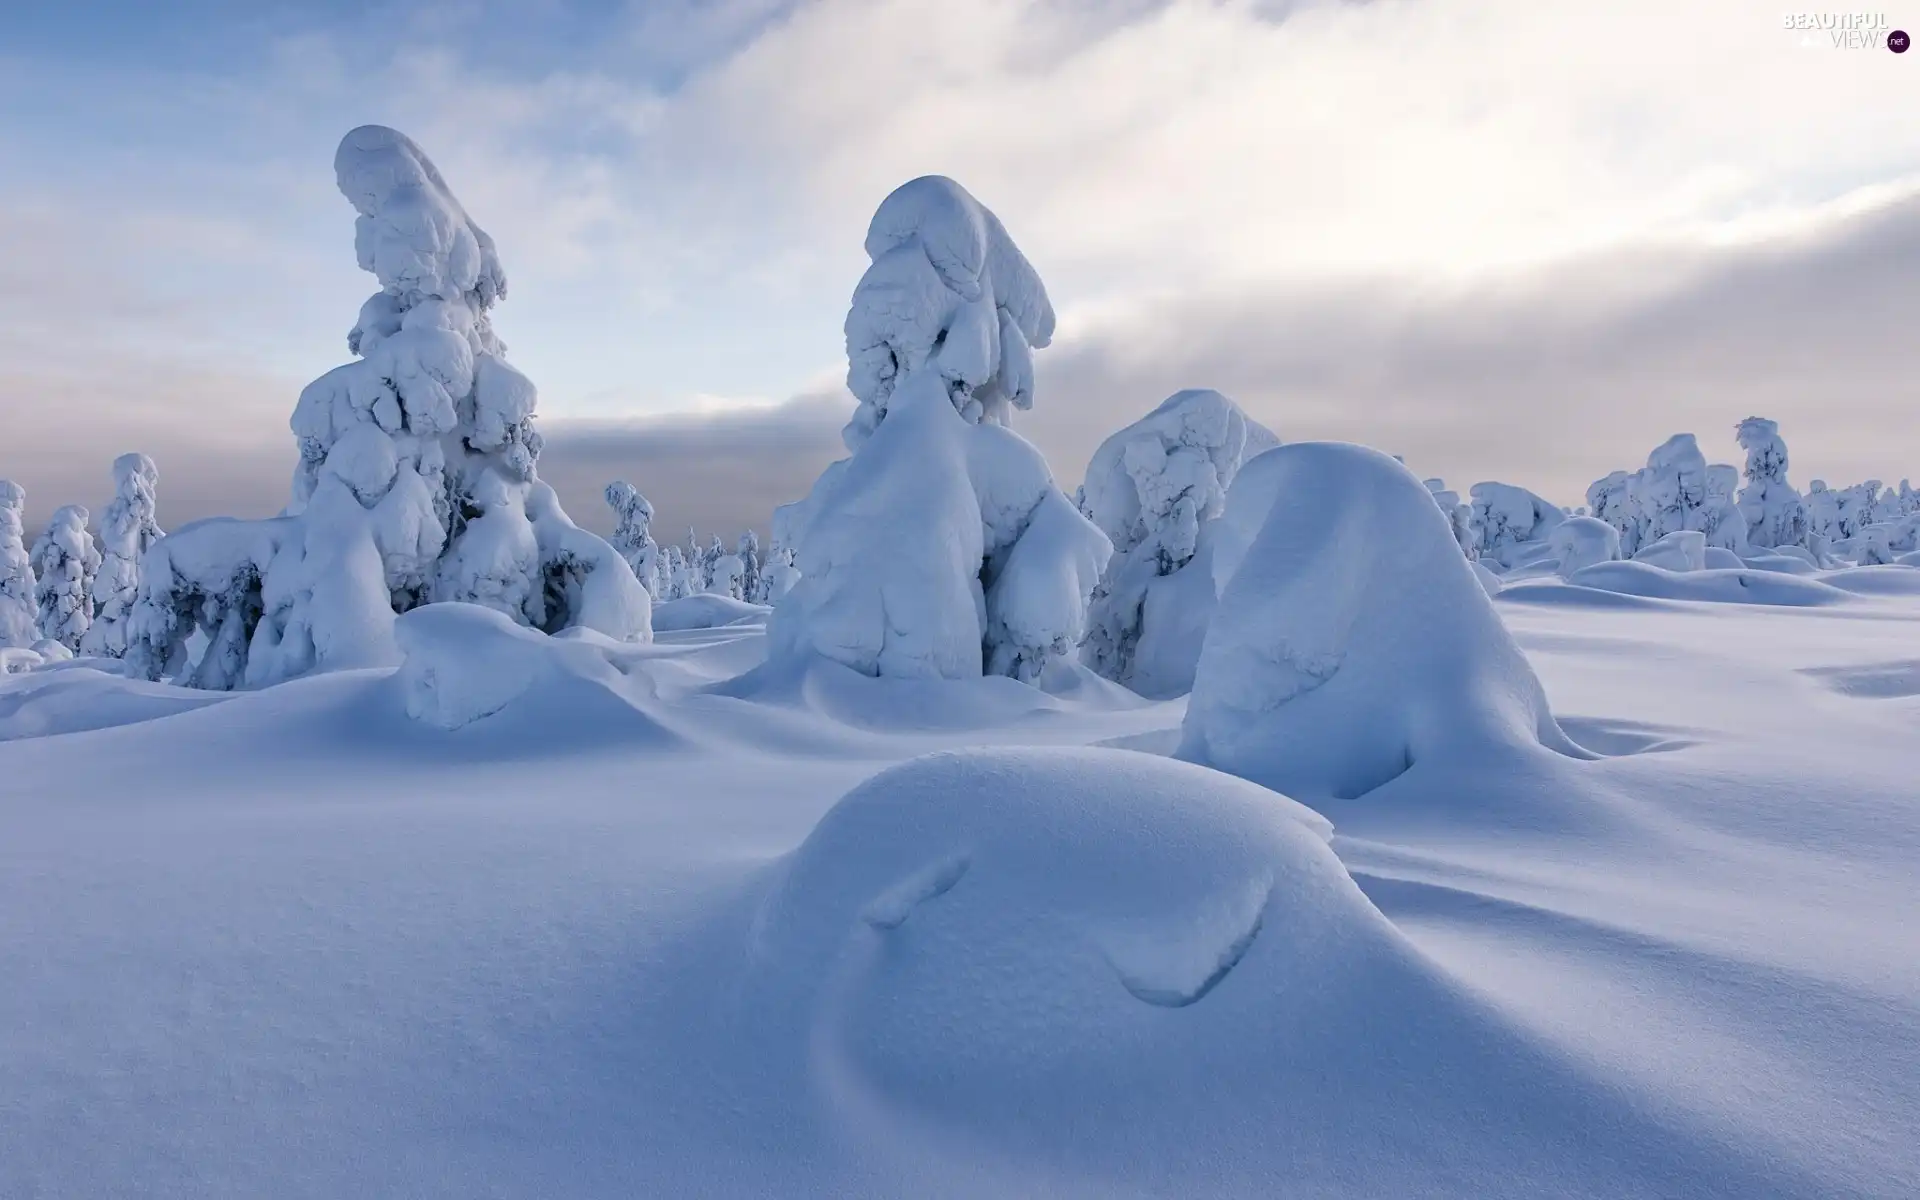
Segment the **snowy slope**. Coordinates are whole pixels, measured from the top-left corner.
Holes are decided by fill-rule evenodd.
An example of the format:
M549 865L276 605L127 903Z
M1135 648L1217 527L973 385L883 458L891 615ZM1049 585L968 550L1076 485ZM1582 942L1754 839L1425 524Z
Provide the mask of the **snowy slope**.
M520 665L495 710L450 730L409 718L407 674L359 670L216 698L76 668L0 678L0 1196L1011 1196L1904 1197L1920 1193L1920 599L1880 568L1808 606L1659 598L1542 581L1510 587L1495 601L1569 735L1604 758L1453 756L1354 799L1314 801L1333 827L1255 785L1170 760L1185 702L1144 703L1065 663L1034 689L1002 677L950 682L872 679L830 664L770 677L758 625L666 633L650 647L574 639L486 649Z

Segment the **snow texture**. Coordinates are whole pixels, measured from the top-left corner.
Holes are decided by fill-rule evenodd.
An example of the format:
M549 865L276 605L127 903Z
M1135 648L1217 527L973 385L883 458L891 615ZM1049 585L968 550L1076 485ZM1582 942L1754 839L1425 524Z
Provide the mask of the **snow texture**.
M40 639L33 567L24 539L23 514L25 490L10 480L0 479L0 651L12 649L25 650Z
M36 541L31 552L38 626L43 637L64 646L68 651L78 652L92 622L94 581L102 559L87 528L90 514L83 506L69 505L55 511L47 529Z
M950 180L927 177L904 185L879 206L866 243L872 264L858 286L848 319L849 385L862 404L847 432L851 456L827 467L802 505L779 520L782 543L792 548L799 578L778 600L769 630L773 656L789 663L820 655L872 676L963 679L987 673L1033 681L1050 661L1072 653L1084 636L1087 602L1111 553L1110 543L1058 489L1041 453L1005 426L1009 407L1031 406L1031 347L1045 345L1054 319L1038 278L992 214Z
M1153 698L1177 695L1191 688L1193 658L1171 651L1165 619L1151 628L1145 620L1149 611L1177 622L1183 630L1205 626L1212 588L1188 588L1173 580L1196 558L1203 526L1220 515L1228 487L1246 459L1279 444L1278 439L1217 390L1191 389L1175 393L1145 417L1107 438L1094 453L1075 503L1110 540L1114 554L1092 597L1082 660L1099 674ZM1178 592L1184 602L1203 601L1200 612L1150 602L1155 592ZM1141 671L1140 646L1149 641L1147 670ZM1197 658L1198 640L1187 638L1187 652ZM1206 575L1204 562L1195 573Z
M153 461L145 454L131 453L117 457L112 466L116 493L100 521L99 548L102 562L93 584L94 618L81 647L89 655L113 658L124 657L127 646L127 626L140 591L141 565L148 550L163 536L155 518L158 471Z
M360 267L376 275L382 288L364 304L347 343L357 359L322 376L303 390L290 422L300 448L291 502L282 517L245 532L201 522L191 546L145 584L133 623L144 643L133 659L149 672L185 673L205 686L257 686L320 670L396 663L393 617L428 601L465 601L492 607L522 625L549 631L582 626L628 641L648 638L647 595L624 558L603 540L574 526L536 474L535 388L504 359L489 313L506 292L505 275L491 239L473 223L422 150L394 129L365 125L346 134L334 159L338 187L356 209L355 246ZM198 625L219 661L184 662L184 636ZM197 620L186 619L208 596L223 597Z
M1305 799L1360 796L1431 760L1509 754L1533 746L1580 754L1555 722L1538 681L1506 630L1425 486L1400 463L1371 449L1338 443L1299 443L1270 451L1247 465L1232 489L1217 531L1213 564L1221 595L1204 643L1183 730L1180 755Z

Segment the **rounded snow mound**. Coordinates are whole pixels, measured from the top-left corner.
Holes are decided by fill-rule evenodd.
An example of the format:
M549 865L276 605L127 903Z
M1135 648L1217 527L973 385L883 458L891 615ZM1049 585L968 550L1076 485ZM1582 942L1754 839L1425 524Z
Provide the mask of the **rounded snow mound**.
M395 635L404 658L394 680L408 717L449 732L483 721L496 748L506 750L518 745L573 749L602 740L665 746L680 742L648 712L655 697L650 679L636 668L645 652L588 630L570 630L556 637L520 625L500 612L472 603L442 602L413 609L395 621Z
M873 1083L985 1097L1087 1061L1111 1061L1120 1045L1147 1053L1166 1010L1199 1006L1222 1020L1272 1010L1352 951L1393 935L1328 847L1331 825L1311 810L1253 784L1189 764L1124 750L1035 748L938 752L886 770L844 796L782 865L750 934L753 1022L800 1021L782 1041L833 1049L833 1063Z
M1297 443L1272 450L1249 461L1232 487L1214 539L1214 570L1222 592L1201 652L1179 755L1301 796L1350 798L1368 792L1430 757L1483 757L1490 751L1538 746L1585 758L1554 721L1539 681L1502 622L1425 485L1399 462L1372 449L1340 443Z
M701 593L659 603L652 608L651 623L654 634L712 629L741 624L764 623L771 611L769 606L750 603L721 594Z

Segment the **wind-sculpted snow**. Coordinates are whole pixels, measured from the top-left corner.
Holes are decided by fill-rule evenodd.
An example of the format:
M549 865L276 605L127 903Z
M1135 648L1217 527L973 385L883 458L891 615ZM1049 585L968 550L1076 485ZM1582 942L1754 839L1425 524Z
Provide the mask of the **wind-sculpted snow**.
M1508 633L1425 486L1401 464L1368 448L1336 443L1300 443L1268 451L1243 468L1216 529L1213 564L1221 596L1203 645L1179 755L1305 798L1358 796L1431 759L1494 759L1542 746L1568 754L1580 754L1555 723L1538 680Z
M1115 550L1091 602L1082 659L1102 675L1154 698L1187 692L1212 599L1210 585L1186 586L1180 577L1199 554L1202 528L1219 515L1232 480L1246 459L1280 443L1223 394L1205 388L1175 393L1145 417L1107 438L1093 455L1077 503L1109 539ZM1198 576L1208 573L1204 561L1193 569Z
M1707 545L1704 534L1691 530L1681 530L1666 534L1643 545L1632 557L1633 561L1660 568L1672 572L1700 571L1706 568Z

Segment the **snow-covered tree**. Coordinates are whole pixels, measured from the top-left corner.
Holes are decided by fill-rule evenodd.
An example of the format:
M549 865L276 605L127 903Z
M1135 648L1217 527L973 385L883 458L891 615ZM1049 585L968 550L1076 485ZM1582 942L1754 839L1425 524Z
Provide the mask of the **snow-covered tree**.
M1212 597L1211 583L1181 604L1150 604L1150 594L1172 596L1180 586L1161 582L1183 571L1196 556L1203 525L1219 516L1228 487L1245 459L1279 444L1277 437L1249 418L1230 398L1210 389L1189 389L1174 394L1143 418L1108 437L1095 452L1075 503L1113 544L1113 555L1091 601L1081 659L1097 673L1150 695L1177 694L1189 688L1206 616ZM1176 630L1146 628L1149 608L1192 633L1185 651L1156 645ZM1149 644L1143 671L1139 653L1144 639Z
M1586 567L1618 559L1621 555L1619 534L1614 526L1596 517L1576 514L1552 529L1548 539L1561 576L1568 577Z
M1423 481L1437 505L1448 520L1456 541L1468 559L1478 559L1481 534L1475 523L1473 505L1462 501L1457 491L1448 488L1442 478L1430 478Z
M56 510L46 531L36 541L31 551L39 625L42 635L77 653L93 619L93 582L102 560L87 527L90 514L84 506L70 505Z
M1803 545L1807 534L1805 505L1799 492L1788 483L1788 450L1775 421L1751 416L1736 425L1737 442L1747 453L1744 485L1737 495L1738 505L1746 520L1750 545L1763 548Z
M1082 639L1088 598L1111 552L1110 543L1056 486L1040 452L1005 426L1012 410L1032 406L1032 350L1050 341L1055 317L1041 280L995 216L951 179L930 176L911 181L890 194L877 209L864 243L871 263L856 288L846 323L850 389L860 404L842 436L852 455L828 467L799 509L792 536L800 578L776 608L768 631L775 660L824 656L873 675L960 678L992 673L1034 680L1050 660L1070 653Z
M338 187L357 210L355 245L359 265L380 280L347 338L356 360L329 372L303 390L290 422L301 452L289 506L274 525L248 531L202 522L182 530L168 577L147 580L129 630L129 661L152 677L182 673L186 636L198 627L227 665L194 676L260 685L315 669L397 661L393 617L427 601L468 601L496 609L521 624L548 631L581 625L624 640L650 636L647 596L627 562L607 542L574 526L534 469L541 442L532 425L534 384L507 363L490 314L507 281L491 239L471 220L419 146L392 129L364 125L344 137L334 162Z
M1822 479L1813 479L1805 500L1808 544L1812 548L1814 539L1818 539L1824 546L1842 538L1841 493L1831 487Z
M0 649L28 649L40 638L33 566L24 539L23 514L25 490L10 480L0 479Z
M1619 552L1629 557L1638 549L1639 523L1633 484L1634 474L1623 470L1616 470L1589 486L1586 495L1590 515L1614 528L1619 536Z
M1638 494L1639 545L1645 546L1671 533L1687 530L1698 530L1702 522L1700 511L1706 504L1708 478L1707 463L1693 434L1674 434L1649 454L1647 465L1640 474Z
M727 551L721 539L716 535L703 553L704 573L706 577L705 592L729 597L735 599L742 599L742 588L745 572L743 563L738 555Z
M119 456L112 465L116 494L101 518L99 544L102 565L93 582L94 617L81 650L90 655L119 658L127 652L127 625L139 593L142 563L148 550L163 536L155 518L158 471L152 460L144 454L132 453Z
M742 563L742 575L739 598L752 603L764 603L765 582L764 577L764 564L757 532L749 528L741 534L737 543L735 553Z
M1471 489L1471 522L1479 531L1478 558L1492 560L1506 567L1518 565L1527 548L1539 547L1544 553L1546 539L1550 531L1565 519L1565 514L1559 506L1522 487L1498 482L1489 481L1474 484Z
M1712 464L1707 469L1707 495L1691 526L1703 533L1708 547L1724 549L1738 555L1750 554L1751 547L1746 519L1736 500L1739 478L1739 469L1729 464Z
M645 497L628 482L616 481L608 484L605 490L605 500L616 514L616 527L610 540L611 544L629 564L638 580L651 596L658 598L661 584L658 575L660 560L659 549L649 530L654 511Z

